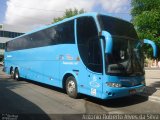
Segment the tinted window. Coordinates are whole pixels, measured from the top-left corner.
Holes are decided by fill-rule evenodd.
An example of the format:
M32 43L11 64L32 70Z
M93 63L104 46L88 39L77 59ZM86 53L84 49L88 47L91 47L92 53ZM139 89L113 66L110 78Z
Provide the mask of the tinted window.
M87 67L91 70L95 72L102 72L102 60L100 42L98 38L98 33L96 25L94 19L91 17L85 17L81 18L78 18L77 21L77 39L79 52L82 59L82 60Z
M0 49L5 49L5 43L0 43Z
M74 20L67 22L51 27L34 33L24 36L21 37L14 40L8 42L7 45L7 51L9 51L25 49L33 48L46 46L60 44L73 44L75 43L74 36Z
M3 37L5 35L3 33L5 32L1 31L0 32L0 37Z
M0 31L0 37L2 37L12 38L22 35L23 33L12 32L6 31Z
M70 22L67 23L63 24L62 24L56 27L56 30L58 35L55 37L59 37L59 43L63 43L61 44L68 43L75 43L74 36L74 21Z
M124 36L132 38L138 39L137 33L136 32L132 24L123 20L122 20L115 18L107 16L101 15L99 15L99 18L98 16L102 30L108 31L111 35L122 36Z
M112 75L117 75L128 76L133 75L131 76L143 75L144 73L143 66L144 64L142 50L140 43L140 41L136 40L130 40L129 38L121 37L112 37L113 41L113 45L112 54L105 54L106 66L106 73Z

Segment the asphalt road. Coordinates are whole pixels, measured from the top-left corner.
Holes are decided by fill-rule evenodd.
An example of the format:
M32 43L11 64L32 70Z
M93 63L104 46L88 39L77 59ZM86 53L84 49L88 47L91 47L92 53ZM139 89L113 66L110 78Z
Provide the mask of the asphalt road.
M24 80L18 81L11 79L5 74L1 71L0 72L0 115L1 113L0 120L6 117L16 117L12 115L16 115L23 114L24 119L34 119L35 116L39 116L38 120L39 119L57 119L63 115L68 116L66 115L72 116L72 120L78 116L73 116L73 114L128 114L134 114L138 113L139 114L143 113L147 114L156 113L160 113L160 103L158 102L149 101L147 97L137 96L139 95L110 100L105 101L90 97L84 95L80 97L82 98L77 99L73 99L67 96L65 92L62 90L54 87L41 84L35 82L29 81ZM65 120L65 117L61 118Z

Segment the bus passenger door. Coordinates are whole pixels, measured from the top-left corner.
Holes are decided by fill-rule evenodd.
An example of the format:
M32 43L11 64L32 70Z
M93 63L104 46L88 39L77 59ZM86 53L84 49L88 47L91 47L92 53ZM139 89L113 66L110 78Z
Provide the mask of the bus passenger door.
M93 17L82 17L77 19L77 41L79 53L82 60L82 66L81 68L83 69L84 73L80 78L81 84L86 87L84 87L86 91L84 91L86 95L87 94L97 97L101 97L102 89L102 84L103 70L102 65L103 67L102 60L102 54L100 40L98 36L98 30L96 24L96 23Z
M103 71L102 56L100 42L98 39L99 38L94 38L90 40L89 40L87 45L88 49L88 64L86 68L88 72L87 71L88 75L88 79L90 82L89 81L90 90L90 94L94 96L100 97L101 96L102 86L103 75L102 73Z

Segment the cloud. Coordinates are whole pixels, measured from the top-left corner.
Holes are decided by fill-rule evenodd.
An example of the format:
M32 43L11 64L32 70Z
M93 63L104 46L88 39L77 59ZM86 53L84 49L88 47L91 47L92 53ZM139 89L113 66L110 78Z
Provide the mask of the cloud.
M10 24L32 26L37 26L46 24L50 24L52 22L53 18L57 17L62 16L65 10L69 8L73 8L82 9L82 8L89 12L93 11L97 11L97 13L99 8L94 7L98 4L99 4L102 10L106 12L115 12L113 13L123 12L127 10L128 8L126 7L129 3L130 0L8 0L7 3L7 8L5 16L5 23Z
M55 17L62 16L65 10L66 9L71 8L75 8L79 9L83 8L87 11L91 11L92 6L94 6L94 1L86 0L82 0L78 1L76 0L69 0L72 2L70 2L67 0L57 0L59 1L53 0L10 0L8 1L7 2L7 9L5 17L6 21L5 22L9 24L17 24L30 25L34 25L47 24L51 23L53 18Z
M121 12L125 13L123 12L129 12L130 8L130 0L109 0L108 2L105 0L100 0L99 2L101 3L98 3L102 5L102 9L103 9L108 12L111 13L123 13Z

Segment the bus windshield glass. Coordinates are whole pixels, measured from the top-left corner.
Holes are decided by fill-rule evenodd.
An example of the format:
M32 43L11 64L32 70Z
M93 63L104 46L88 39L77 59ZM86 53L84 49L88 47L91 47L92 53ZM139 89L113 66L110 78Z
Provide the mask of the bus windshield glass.
M140 41L139 42L138 37L132 24L129 23L122 20L111 17L101 15L97 18L99 18L101 29L108 32L112 35L112 41L113 43L112 50L111 54L105 53L105 60L106 70L106 74L118 75L127 76L131 76L144 75L144 69L143 58L142 45Z

